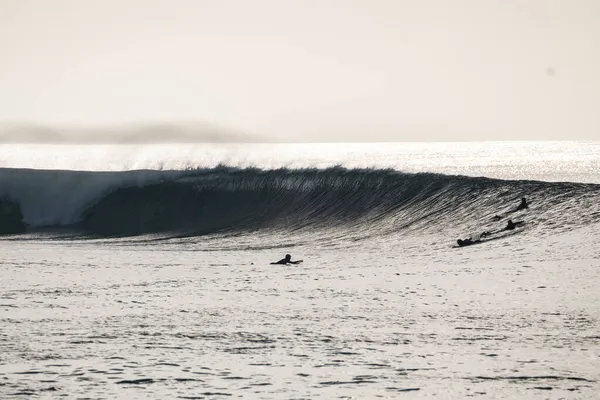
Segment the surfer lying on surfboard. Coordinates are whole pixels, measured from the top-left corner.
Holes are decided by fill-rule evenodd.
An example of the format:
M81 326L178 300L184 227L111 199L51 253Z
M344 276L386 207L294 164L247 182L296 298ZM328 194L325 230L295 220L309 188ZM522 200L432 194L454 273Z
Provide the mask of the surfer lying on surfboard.
M465 246L473 244L481 241L481 238L485 238L487 236L491 235L491 233L487 231L485 231L479 235L474 240L473 236L463 240L458 238L457 242L458 246Z
M270 263L271 265L282 264L280 265L293 264L298 264L302 262L303 262L303 260L291 261L291 256L290 254L286 254L284 259L278 260L280 261Z
M503 230L511 230L515 229L515 228L523 225L524 223L524 221L520 221L514 222L512 220L508 220L507 225Z
M458 246L465 246L473 244L481 241L481 239L486 237L492 235L505 231L513 230L518 227L522 226L526 222L522 221L513 222L512 220L508 220L505 228L497 230L492 232L486 231L475 237L472 236L468 238L463 240L458 238L457 242Z
M525 224L525 222L523 221L519 221L513 222L510 218L507 222L507 223L506 227L490 232L485 232L482 235L483 238L485 233L486 237L487 235L491 235L499 233L505 231L513 230L516 228L521 226Z

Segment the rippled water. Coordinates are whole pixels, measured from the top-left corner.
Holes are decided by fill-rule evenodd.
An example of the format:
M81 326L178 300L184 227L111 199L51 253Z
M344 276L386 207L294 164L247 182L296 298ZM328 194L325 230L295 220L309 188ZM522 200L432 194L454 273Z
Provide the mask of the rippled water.
M0 392L3 398L67 394L79 398L211 398L232 397L267 398L385 398L431 396L438 398L463 398L476 395L485 398L594 398L600 388L597 377L600 370L600 295L598 291L600 250L598 226L577 233L591 239L584 246L573 242L571 233L559 235L542 243L499 241L488 243L486 249L465 248L456 250L415 240L390 240L385 248L379 243L333 248L292 247L292 256L307 260L299 266L271 266L281 250L207 252L190 250L185 244L132 245L85 242L1 242L3 277L1 283Z

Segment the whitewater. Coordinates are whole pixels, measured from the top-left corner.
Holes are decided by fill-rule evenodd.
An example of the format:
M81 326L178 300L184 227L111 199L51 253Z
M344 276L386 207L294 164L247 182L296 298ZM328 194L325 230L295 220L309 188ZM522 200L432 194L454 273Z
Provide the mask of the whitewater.
M600 142L481 142L473 143L65 145L0 144L0 225L14 224L18 231L0 235L0 398L41 398L188 399L241 397L263 399L340 398L418 398L595 399L600 388ZM499 232L474 246L456 247L456 240L479 236L484 231ZM297 265L270 265L288 253L304 262ZM503 231L509 219L526 223L515 231ZM522 197L527 198L529 209L515 211Z

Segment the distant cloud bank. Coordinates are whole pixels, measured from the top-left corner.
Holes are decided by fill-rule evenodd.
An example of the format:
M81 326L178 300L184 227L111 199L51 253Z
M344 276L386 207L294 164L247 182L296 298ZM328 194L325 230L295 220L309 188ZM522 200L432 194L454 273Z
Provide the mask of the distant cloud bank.
M167 123L145 124L108 127L101 128L79 127L55 127L31 124L0 124L0 143L59 144L125 144L188 143L226 143L263 142L268 140L258 136L224 129L205 124L187 124Z

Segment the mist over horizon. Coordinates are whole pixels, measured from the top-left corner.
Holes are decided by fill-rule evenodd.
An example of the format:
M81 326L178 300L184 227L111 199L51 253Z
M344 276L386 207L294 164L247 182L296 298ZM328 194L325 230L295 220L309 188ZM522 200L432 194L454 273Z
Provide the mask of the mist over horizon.
M48 125L17 123L0 123L0 144L71 144L75 145L161 144L228 143L355 143L377 143L448 142L499 142L507 140L492 139L478 140L467 139L459 140L425 140L418 135L403 136L403 140L368 140L363 137L337 137L332 139L327 136L305 140L295 137L284 137L260 135L227 129L219 128L215 126L197 123L172 123L146 123L91 127L92 126L67 126L61 127ZM509 141L546 141L525 139ZM578 141L576 139L562 141Z
M146 144L169 143L257 143L269 140L264 137L243 132L220 128L212 125L196 123L161 123L129 124L93 127L89 126L66 126L62 127L36 124L0 124L0 143L25 144Z

